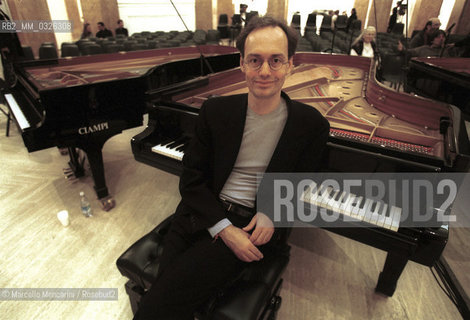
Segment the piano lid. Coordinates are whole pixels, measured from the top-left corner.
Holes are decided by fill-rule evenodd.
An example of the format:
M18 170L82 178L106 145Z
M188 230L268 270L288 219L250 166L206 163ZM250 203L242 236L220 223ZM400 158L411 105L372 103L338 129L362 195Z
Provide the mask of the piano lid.
M178 47L174 48L170 48L107 54L57 59L37 64L23 64L23 70L24 76L39 90L50 90L60 88L132 78L143 76L153 68L159 65L176 61L192 59L200 57L200 53L197 47ZM238 52L235 48L222 46L200 46L201 52L207 57L224 54L233 54Z
M460 75L468 80L468 77L470 77L470 58L449 58L427 57L420 57L416 58L412 58L410 62L418 63L437 70L451 73L456 75Z

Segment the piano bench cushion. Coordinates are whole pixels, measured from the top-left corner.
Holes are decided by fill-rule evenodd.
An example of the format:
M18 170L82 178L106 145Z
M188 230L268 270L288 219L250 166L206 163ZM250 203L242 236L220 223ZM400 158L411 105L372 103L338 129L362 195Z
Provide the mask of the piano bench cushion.
M131 280L145 290L149 289L156 277L158 271L159 259L163 250L163 239L170 227L173 215L168 217L147 234L138 240L125 251L118 259L116 263L117 267L121 274Z
M202 307L198 314L203 318L209 315L217 319L257 319L275 295L277 295L280 288L281 276L289 261L290 247L285 243L281 243L274 247L272 253L266 255L261 261L250 263L233 282L229 283L222 291L217 294L217 298L209 301ZM158 271L160 257L163 250L163 239L170 226L173 216L170 216L142 238L138 240L117 259L117 266L121 274L131 280L137 287L133 291L144 293L148 290L155 279Z

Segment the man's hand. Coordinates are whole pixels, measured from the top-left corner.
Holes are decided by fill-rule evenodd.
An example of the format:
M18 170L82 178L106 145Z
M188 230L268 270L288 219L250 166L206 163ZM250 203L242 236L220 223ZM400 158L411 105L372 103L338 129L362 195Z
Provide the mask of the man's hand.
M248 225L242 229L242 230L247 232L251 230L255 227L255 229L251 235L249 239L253 244L257 246L265 244L269 242L274 232L274 226L272 222L264 213L258 212L252 219Z
M263 258L263 255L253 243L249 239L250 235L246 232L241 229L231 225L221 231L219 234L220 237L224 242L235 254L240 260L247 262L257 261Z

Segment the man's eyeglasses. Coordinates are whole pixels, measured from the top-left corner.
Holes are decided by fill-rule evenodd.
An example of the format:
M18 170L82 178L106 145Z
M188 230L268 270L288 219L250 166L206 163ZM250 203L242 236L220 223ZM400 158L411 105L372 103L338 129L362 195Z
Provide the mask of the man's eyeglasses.
M251 57L246 59L245 58L244 62L248 67L249 68L253 70L259 70L264 64L265 60L262 59L257 57ZM280 70L283 66L289 63L288 61L286 62L283 58L279 57L272 57L267 60L269 67L274 71Z

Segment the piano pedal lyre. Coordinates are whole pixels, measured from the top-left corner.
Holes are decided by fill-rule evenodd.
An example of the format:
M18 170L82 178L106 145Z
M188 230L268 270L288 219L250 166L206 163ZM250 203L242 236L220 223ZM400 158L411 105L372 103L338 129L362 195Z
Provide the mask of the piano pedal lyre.
M69 154L68 148L60 147L58 147L59 151L62 156L65 156Z
M102 210L107 211L108 211L115 207L115 201L112 196L109 196L99 199Z
M71 168L63 168L64 177L66 180L71 182L74 183L78 180L76 176Z

